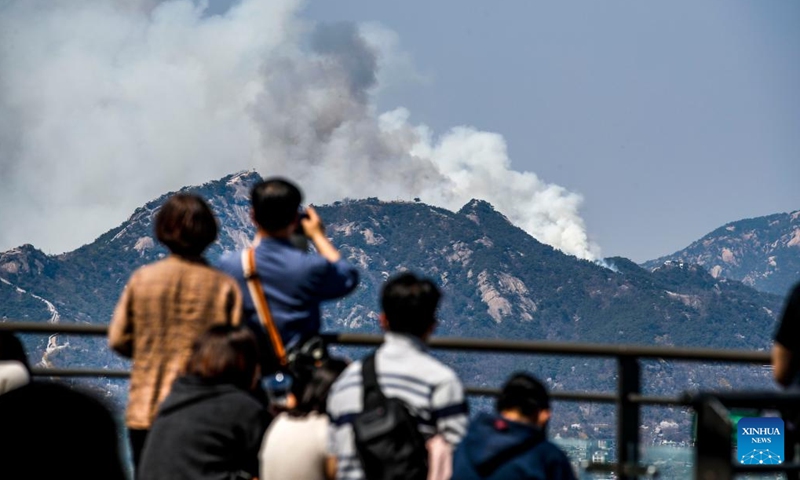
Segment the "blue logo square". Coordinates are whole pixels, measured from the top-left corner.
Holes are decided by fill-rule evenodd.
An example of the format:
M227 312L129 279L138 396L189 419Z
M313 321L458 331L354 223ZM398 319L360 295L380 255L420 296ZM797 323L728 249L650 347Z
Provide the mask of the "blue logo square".
M740 464L751 465L775 465L784 463L784 423L781 418L773 417L743 417L737 423L737 459Z

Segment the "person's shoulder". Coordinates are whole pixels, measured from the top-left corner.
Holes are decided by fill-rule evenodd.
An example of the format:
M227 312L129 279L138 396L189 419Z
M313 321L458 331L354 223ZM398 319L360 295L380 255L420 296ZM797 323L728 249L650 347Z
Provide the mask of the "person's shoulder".
M549 439L547 439L540 444L541 450L547 458L549 462L554 463L565 464L569 464L569 458L563 450L559 446Z
M169 257L165 257L153 262L141 266L135 269L131 274L129 278L128 285L140 282L149 282L149 280L155 276L159 276L166 270L171 269L170 262L168 262Z
M27 385L30 381L30 375L27 369L22 362L14 360L4 360L0 362L0 394Z
M291 429L303 428L306 432L317 431L327 431L330 424L330 418L327 413L321 413L313 411L303 415L294 417L287 415L284 419Z
M260 269L264 265L283 265L283 268L290 268L297 272L301 272L305 275L323 270L327 265L327 261L315 252L311 252L303 251L285 241L274 239L263 239L256 248L257 267ZM276 263L276 259L281 260Z
M306 269L313 272L321 274L328 273L332 268L340 271L354 269L350 262L343 257L336 261L330 261L316 252L312 251L302 251L295 248L287 248L285 255L294 262L299 263Z
M791 301L798 302L800 302L800 282L799 282L794 285L794 286L790 291L790 297Z
M248 430L252 428L260 431L261 435L273 421L273 417L270 413L266 404L262 402L253 394L240 388L231 386L231 388L223 394L216 397L213 401L215 405L213 411L223 419L225 419Z
M461 382L455 371L449 366L434 357L428 352L424 352L423 354L426 358L426 364L425 366L424 375L430 383L437 384L456 382L460 384Z
M59 383L35 380L19 388L0 397L3 401L8 400L14 402L18 402L28 411L36 411L44 404L54 403L47 410L48 415L56 416L67 412L78 413L78 418L88 412L93 412L105 415L111 418L111 414L107 406L95 395L81 389L73 389Z
M458 376L453 369L433 356L420 338L409 334L393 332L389 331L386 335L384 343L378 348L377 355L379 359L386 358L392 360L390 370L397 374L399 370L413 372L414 376L433 386L458 380Z
M353 274L358 275L359 271L357 267L346 258L343 255L340 259L334 262L330 262L326 260L326 263L340 272L351 275Z
M362 368L362 360L356 360L349 364L336 379L332 385L331 390L331 394L342 385L346 384L353 381L360 380Z
M159 268L175 269L178 276L190 276L196 278L201 278L215 285L228 284L235 286L236 282L232 273L224 269L219 268L205 260L201 261L178 259L172 263Z
M239 388L232 388L219 398L224 400L224 404L231 406L230 411L239 413L240 414L261 415L262 413L266 413L266 406L252 394Z
M335 262L331 262L317 253L315 252L308 252L296 251L294 254L298 260L302 262L305 266L308 269L321 274L326 272L330 268L335 265Z
M354 404L354 400L359 397L359 393L362 385L361 376L361 361L351 363L339 376L330 388L326 402L326 414L330 418L333 425L340 426L339 419L348 414L354 413L358 411L358 407Z
M349 364L338 377L331 386L328 396L329 400L333 398L338 398L342 391L352 386L361 384L362 360L356 360Z
M786 329L793 329L800 319L800 281L790 290L788 295L784 301L785 301L779 324L779 328L776 336L781 338L783 345L788 346L783 342L793 343L793 339L788 337L794 337L794 333Z

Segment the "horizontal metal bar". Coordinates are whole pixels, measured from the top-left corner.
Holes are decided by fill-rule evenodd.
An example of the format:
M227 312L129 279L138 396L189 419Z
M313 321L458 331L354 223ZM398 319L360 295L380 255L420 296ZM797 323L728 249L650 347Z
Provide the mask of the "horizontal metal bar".
M464 390L467 395L476 396L489 396L494 397L499 396L500 390L495 388L475 387L465 387Z
M42 368L37 367L32 369L31 373L35 376L50 377L94 377L129 378L129 372L125 370L91 369ZM551 392L551 398L555 400L568 401L603 402L610 403L616 401L616 396L612 394L600 393L564 392ZM495 388L473 387L465 387L465 391L468 395L477 396L496 396L500 394L500 390Z
M628 398L630 402L646 405L658 405L681 406L689 406L693 404L684 397L649 396L638 394L630 394Z
M769 408L796 407L800 402L800 393L784 391L740 391L736 392L702 392L697 394L684 396L688 405L696 405L713 398L718 401L727 408Z
M733 465L733 470L735 474L746 473L762 473L785 472L800 472L800 464L796 463L784 463L786 464L770 465L747 465L737 464Z
M614 394L600 392L596 393L578 392L572 392L550 391L550 398L555 400L564 401L612 403L618 401L618 396ZM465 391L468 395L475 396L497 396L501 393L500 389L481 387L465 387Z
M9 331L21 333L54 333L88 335L106 335L108 330L108 325L85 324L65 323L54 323L22 322L5 321L0 323L0 331Z
M615 345L536 341L522 341L450 337L446 338L439 337L428 340L430 348L448 350L489 351L503 353L550 354L561 355L654 358L693 361L716 361L736 363L747 363L770 364L770 357L767 352L756 352L744 350L713 349L703 348L654 347L642 345ZM353 333L328 333L323 335L328 342L346 345L377 345L381 343L382 337L374 335Z
M128 378L130 375L128 371L124 370L94 369L55 368L45 368L36 367L31 368L31 372L34 376L51 377L98 377L121 378Z
M618 463L607 463L583 462L581 465L587 473L611 473L620 474L620 467ZM658 471L654 466L650 466L630 464L625 464L622 470L627 475L636 477L637 476L648 476L655 477L658 475Z
M551 391L550 394L551 399L566 401L589 402L614 403L618 401L619 395L612 393L595 393L573 392L555 392Z
M734 363L745 363L770 364L770 353L741 350L674 347L657 347L641 345L616 345L539 341L522 341L451 337L449 338L431 338L428 343L431 348L446 350L461 350L483 352L539 354L618 357L656 358L691 361L716 361ZM5 321L0 323L0 330L7 330L25 333L53 333L103 335L107 333L107 326L103 325L59 323L55 324L46 323ZM383 337L379 335L352 333L325 333L321 335L330 343L349 345L374 346L382 343Z

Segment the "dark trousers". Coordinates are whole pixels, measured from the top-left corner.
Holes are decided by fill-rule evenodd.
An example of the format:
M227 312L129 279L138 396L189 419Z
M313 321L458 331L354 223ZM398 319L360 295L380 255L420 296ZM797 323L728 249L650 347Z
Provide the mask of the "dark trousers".
M134 470L134 476L138 470L139 465L144 446L149 430L139 429L132 429L128 429L129 442L131 447L132 459Z

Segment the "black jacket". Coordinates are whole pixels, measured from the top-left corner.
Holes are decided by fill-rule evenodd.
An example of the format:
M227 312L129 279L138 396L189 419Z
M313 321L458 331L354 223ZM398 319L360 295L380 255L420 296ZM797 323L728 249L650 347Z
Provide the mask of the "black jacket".
M546 439L544 430L531 425L510 421L498 416L481 414L471 423L467 434L458 447L454 455L453 480L574 480L575 476L567 457L558 447Z
M169 395L163 403L148 435L136 480L184 479L199 480L226 480L258 476L258 454L262 439L270 420L263 403L247 392L229 384L214 385L206 383L198 378L185 376L176 380Z

